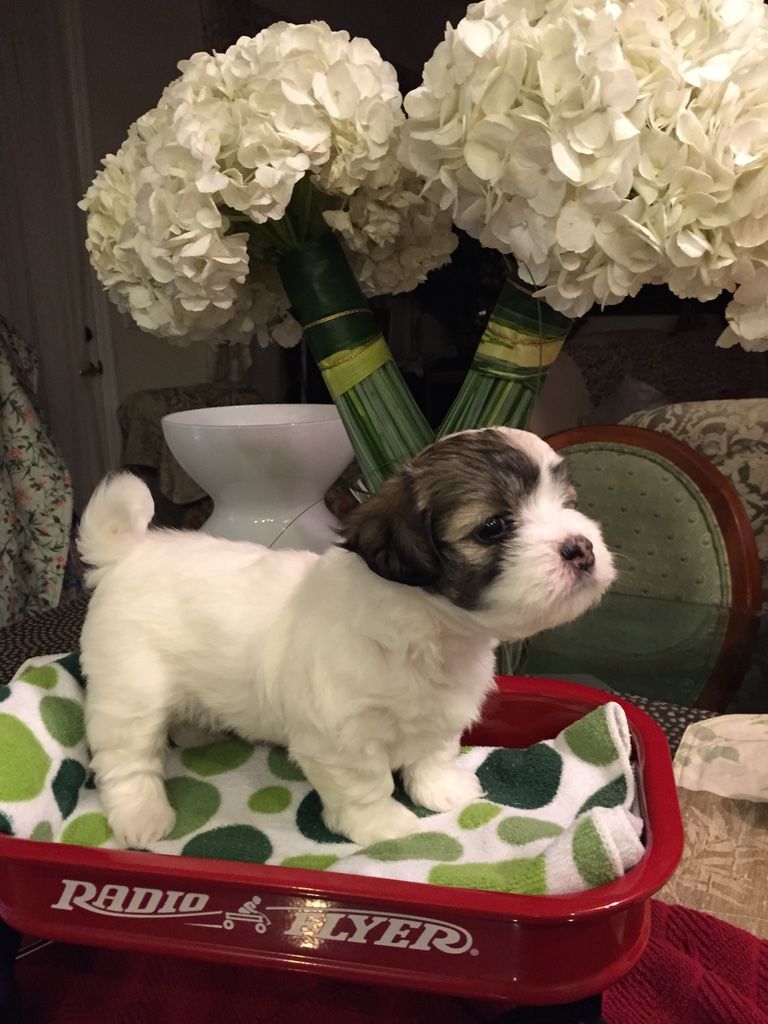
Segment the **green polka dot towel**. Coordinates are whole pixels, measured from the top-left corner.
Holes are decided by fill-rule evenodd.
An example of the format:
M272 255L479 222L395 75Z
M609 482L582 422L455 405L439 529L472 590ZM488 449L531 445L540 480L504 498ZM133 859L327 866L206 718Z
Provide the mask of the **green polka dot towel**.
M170 836L152 846L154 852L309 868L516 893L553 894L579 891L617 879L640 860L642 821L635 813L636 789L626 720L620 705L609 702L573 724L556 737L523 750L475 747L462 750L464 765L477 773L486 796L457 812L434 814L413 806L399 785L394 795L426 819L414 836L361 849L323 826L319 798L281 748L234 739L214 739L203 745L169 750L166 763L167 791L178 818ZM100 847L115 847L99 798L89 774L83 711L83 682L76 654L57 659L41 658L25 663L9 685L0 687L0 833L41 840Z

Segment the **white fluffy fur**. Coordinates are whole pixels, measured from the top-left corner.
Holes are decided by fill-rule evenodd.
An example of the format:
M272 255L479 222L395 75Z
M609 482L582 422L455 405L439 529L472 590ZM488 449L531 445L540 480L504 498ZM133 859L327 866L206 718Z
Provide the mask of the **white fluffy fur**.
M392 770L402 769L406 787L415 802L441 812L467 803L481 794L477 779L455 765L460 734L476 719L493 678L495 648L499 639L517 639L575 617L598 600L614 573L597 526L576 511L564 508L561 488L551 481L545 467L558 459L543 441L518 431L507 431L510 442L527 449L542 467L542 481L526 507L509 564L490 588L483 611L465 611L443 598L380 578L355 554L335 548L320 556L306 552L277 551L200 534L147 529L153 508L149 492L137 478L120 474L99 487L84 514L79 545L96 585L82 635L82 663L88 678L86 720L94 768L113 833L122 844L141 847L166 835L175 821L163 787L164 752L169 723L176 719L232 730L245 738L284 744L321 796L326 824L361 845L418 831L419 819L393 798ZM558 552L564 538L585 533L594 543L596 561L593 576L578 582Z

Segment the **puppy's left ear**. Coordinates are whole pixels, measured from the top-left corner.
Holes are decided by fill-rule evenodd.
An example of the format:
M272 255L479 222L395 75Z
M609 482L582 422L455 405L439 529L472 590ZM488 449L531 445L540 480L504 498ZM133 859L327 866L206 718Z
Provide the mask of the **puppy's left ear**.
M438 579L440 567L439 555L435 547L431 533L428 510L419 509L413 476L406 469L384 483L374 495L350 514L341 531L344 538L341 546L363 558L370 569L387 580L411 586L425 587L434 584Z

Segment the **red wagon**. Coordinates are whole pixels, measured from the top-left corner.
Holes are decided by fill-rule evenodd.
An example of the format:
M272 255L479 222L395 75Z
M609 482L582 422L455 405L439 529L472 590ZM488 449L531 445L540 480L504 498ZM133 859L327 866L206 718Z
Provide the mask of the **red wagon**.
M164 953L317 973L329 976L523 1004L567 1003L599 992L632 967L643 951L650 928L650 898L673 873L682 853L683 835L667 741L659 727L641 710L619 699L627 714L637 767L646 854L623 879L584 893L561 896L520 896L296 869L58 845L0 836L0 917L20 932L70 942ZM500 678L480 723L465 740L477 744L520 748L550 737L614 695L572 684L531 678Z

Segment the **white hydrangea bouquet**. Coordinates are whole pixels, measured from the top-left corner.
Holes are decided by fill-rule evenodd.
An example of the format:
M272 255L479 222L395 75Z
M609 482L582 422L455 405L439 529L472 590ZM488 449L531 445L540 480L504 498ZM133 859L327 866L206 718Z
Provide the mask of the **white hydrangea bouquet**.
M637 294L644 284L666 284L677 296L711 300L725 290L734 294L727 310L728 327L718 344L768 350L768 12L761 0L486 0L473 4L455 30L451 25L424 69L423 84L405 98L406 121L400 157L427 182L426 193L469 234L511 258L512 269L464 385L440 432L495 423L525 425L538 387L565 339L572 318Z
M403 458L416 453L432 439L431 431L403 382L364 296L412 290L430 270L447 261L456 244L450 217L423 194L423 183L396 156L404 118L396 73L368 41L315 22L304 25L276 23L252 38L243 37L223 53L198 53L178 66L182 74L167 86L157 106L137 120L117 154L108 156L80 205L88 214L87 248L96 273L113 301L145 330L173 341L258 339L291 346L304 334L342 415L369 487L376 487Z

